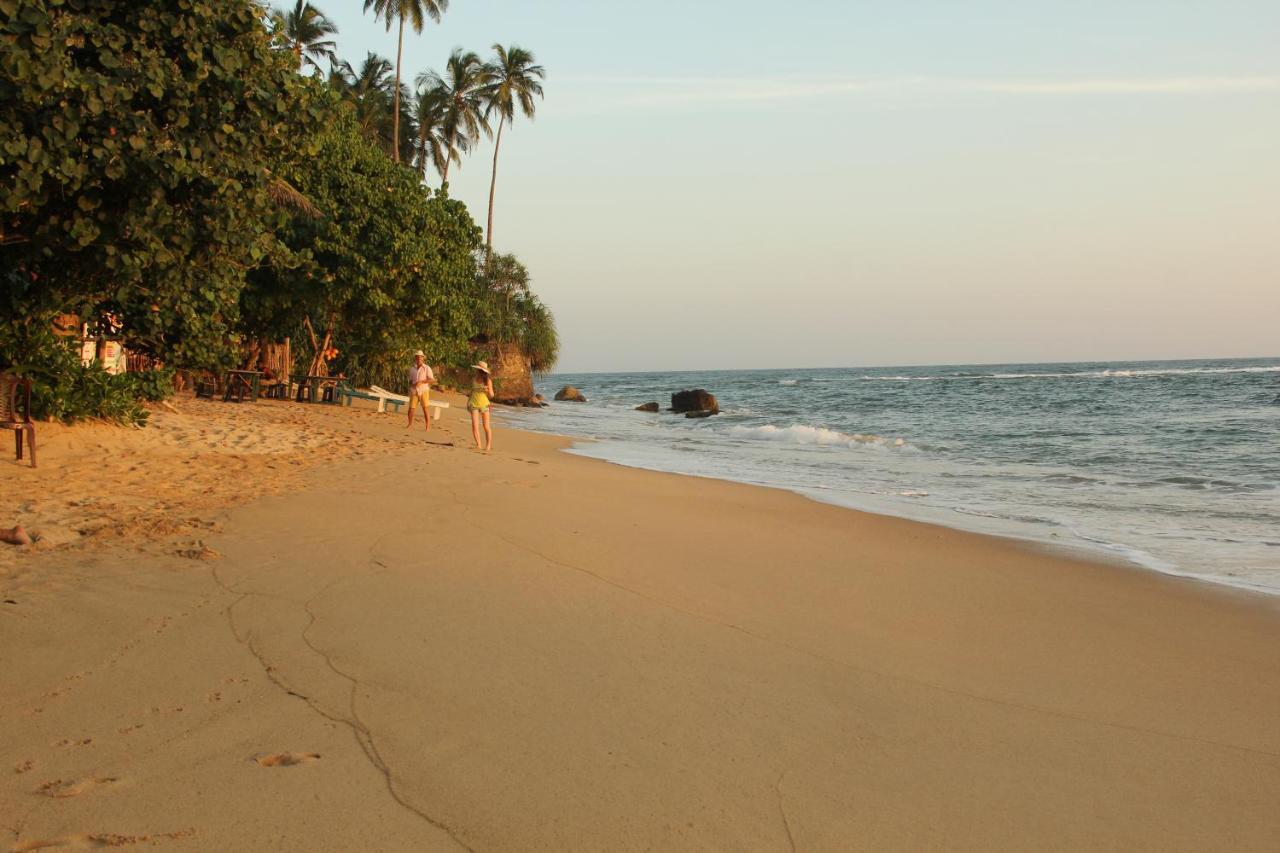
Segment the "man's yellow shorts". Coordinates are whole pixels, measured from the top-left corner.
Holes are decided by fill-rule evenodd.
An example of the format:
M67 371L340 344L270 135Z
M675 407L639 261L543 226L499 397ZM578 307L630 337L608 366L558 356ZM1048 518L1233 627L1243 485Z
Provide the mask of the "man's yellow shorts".
M424 409L429 405L430 392L429 390L419 394L411 393L409 397L409 404L411 409L418 405L420 400Z

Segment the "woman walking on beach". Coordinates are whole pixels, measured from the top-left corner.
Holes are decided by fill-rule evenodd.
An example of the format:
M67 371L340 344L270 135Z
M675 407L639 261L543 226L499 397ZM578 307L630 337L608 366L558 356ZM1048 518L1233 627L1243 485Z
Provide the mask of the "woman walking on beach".
M475 371L467 406L471 417L473 437L477 448L489 453L492 448L492 431L490 417L490 401L494 393L491 375L486 361L481 361L472 366ZM481 434L482 424L485 439L482 445Z

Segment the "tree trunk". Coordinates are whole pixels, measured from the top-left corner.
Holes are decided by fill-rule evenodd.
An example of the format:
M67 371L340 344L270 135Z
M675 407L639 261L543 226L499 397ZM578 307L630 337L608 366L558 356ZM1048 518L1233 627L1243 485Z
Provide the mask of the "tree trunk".
M400 14L395 87L393 98L393 138L392 145L394 162L400 163L400 139L399 135L400 117L400 94L401 66L404 26L404 15Z
M444 156L444 168L442 176L442 187L447 184L448 178L448 174L452 159L453 150L456 143L457 131L456 127L450 132L449 144Z
M427 141L425 128L419 127L419 140L418 151L416 152L417 162L417 166L421 181L424 185L427 180Z
M500 145L506 116L501 116L495 143L495 149L493 157L492 173L489 200L486 236L486 254L490 256L492 252L493 220L494 202L496 183L496 172Z

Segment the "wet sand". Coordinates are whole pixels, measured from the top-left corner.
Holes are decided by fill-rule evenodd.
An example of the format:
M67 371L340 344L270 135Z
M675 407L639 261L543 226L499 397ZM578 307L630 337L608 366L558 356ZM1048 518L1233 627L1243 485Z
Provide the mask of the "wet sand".
M266 401L253 406L184 402L152 431L125 433L131 456L98 462L96 484L85 493L96 454L82 436L116 447L119 430L72 431L43 443L37 475L3 462L0 525L51 531L40 543L0 555L0 756L0 831L10 847L140 845L169 850L1277 850L1280 840L1280 600L1029 549L1016 543L826 506L783 492L616 467L559 452L563 440L499 429L493 455L473 453L464 411L451 408L430 437L404 431L402 417ZM95 507L110 522L71 537L65 531Z

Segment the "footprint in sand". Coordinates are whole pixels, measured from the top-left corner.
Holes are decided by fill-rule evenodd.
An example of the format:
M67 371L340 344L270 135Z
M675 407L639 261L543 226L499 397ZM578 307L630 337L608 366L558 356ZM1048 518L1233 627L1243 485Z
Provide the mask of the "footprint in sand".
M34 768L34 761L30 759L27 759L15 765L15 773L20 775L30 771Z
M52 798L61 799L79 796L97 788L116 784L119 780L113 777L87 777L80 780L56 780L43 784L33 792Z
M66 748L74 746L83 746L91 744L94 739L90 738L71 739L64 739L51 744L51 746L58 748Z
M253 760L262 767L281 767L294 766L314 762L322 757L317 753L284 752L271 754L255 756Z
M142 844L152 845L165 840L176 840L191 836L195 831L190 829L185 831L140 836L109 833L78 833L50 839L38 839L17 843L9 849L14 853L28 853L39 850L64 847L95 848L121 847Z

